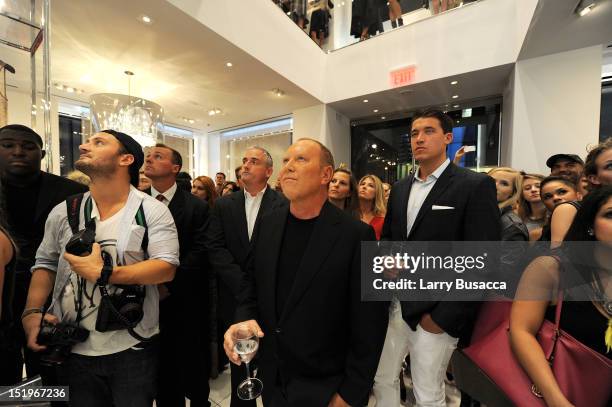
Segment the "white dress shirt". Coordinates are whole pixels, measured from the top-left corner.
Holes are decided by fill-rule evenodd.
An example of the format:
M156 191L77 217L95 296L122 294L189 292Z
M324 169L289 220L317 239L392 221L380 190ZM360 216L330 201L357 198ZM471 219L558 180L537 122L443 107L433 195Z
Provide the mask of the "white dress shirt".
M247 222L249 240L251 239L254 227L264 194L267 188L267 184L262 191L258 192L254 197L248 192L244 188L245 202L245 210Z
M175 194L177 190L177 185L175 182L168 190L162 193L158 191L152 186L151 187L151 195L152 197L157 199L158 194L159 195L163 195L164 199L159 202L163 202L167 207Z
M417 168L411 188L407 208L407 227L406 236L409 236L414 223L423 203L433 188L436 182L440 176L448 166L451 161L447 158L437 169L424 180L419 178L420 168Z

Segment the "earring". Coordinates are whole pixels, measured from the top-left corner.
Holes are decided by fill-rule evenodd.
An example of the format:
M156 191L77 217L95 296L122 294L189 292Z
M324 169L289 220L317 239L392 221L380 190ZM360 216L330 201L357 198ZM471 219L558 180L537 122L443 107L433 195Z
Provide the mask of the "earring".
M587 233L590 236L594 236L594 230L592 228L588 228Z

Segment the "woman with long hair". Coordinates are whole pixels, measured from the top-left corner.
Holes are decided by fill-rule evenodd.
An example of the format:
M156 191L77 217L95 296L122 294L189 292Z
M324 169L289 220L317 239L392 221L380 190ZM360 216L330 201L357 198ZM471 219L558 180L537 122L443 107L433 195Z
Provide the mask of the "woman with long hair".
M207 176L199 176L193 180L192 185L191 193L197 197L203 200L208 204L209 208L213 208L214 203L218 196L217 194L215 182L211 178Z
M368 174L361 178L358 185L359 211L361 221L370 225L374 228L377 240L380 240L386 212L386 208L384 200L384 191L381 180L376 175Z
M589 185L589 189L595 189L605 185L612 185L612 138L608 138L589 151L585 163L584 174L587 178Z
M540 241L551 241L551 248L558 247L563 240L566 233L570 226L579 207L582 196L578 190L576 183L568 178L559 176L550 176L542 180L540 193L542 201L550 214L543 227Z
M578 210L560 248L555 251L556 256L542 256L535 259L527 268L522 276L512 308L510 322L510 339L513 351L519 362L541 393L548 406L573 406L572 402L561 390L536 336L544 320L554 321L555 302L560 289L563 293L563 303L560 325L564 331L581 343L609 359L612 355L612 316L607 309L612 295L609 283L612 273L612 186L605 186L589 193ZM584 288L578 299L576 287ZM593 244L575 244L584 240ZM603 405L609 405L610 400L602 400ZM579 277L580 283L576 284L575 277ZM582 372L567 372L578 375Z
M359 201L357 195L357 183L350 170L342 166L341 166L334 171L331 182L328 187L328 198L330 202L339 208L353 214L358 213L358 207Z
M527 229L520 217L513 211L518 204L521 193L520 187L522 179L521 172L508 167L498 167L489 171L487 174L495 180L497 201L501 216L502 230L502 241L525 241L529 240L529 234Z
M231 181L227 181L223 187L222 194L222 196L225 196L231 194L231 193L239 191L240 189L236 182Z
M546 221L547 209L541 199L540 192L541 181L545 178L543 175L535 174L523 174L520 190L521 191L518 202L518 208L517 213L524 223L528 230L530 235L530 240L537 240L541 235L541 231L543 226Z

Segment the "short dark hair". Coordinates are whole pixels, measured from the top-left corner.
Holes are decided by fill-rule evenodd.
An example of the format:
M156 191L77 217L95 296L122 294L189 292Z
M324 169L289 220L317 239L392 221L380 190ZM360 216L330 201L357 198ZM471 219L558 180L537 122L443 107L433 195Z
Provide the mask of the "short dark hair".
M237 180L240 180L241 177L240 172L242 169L242 165L241 165L237 167L236 167L234 171L235 172L235 176Z
M41 149L43 148L43 141L40 135L30 128L26 126L18 124L10 124L0 128L0 134L4 131L11 131L25 133L34 136L37 144L38 144Z
M179 166L179 172L181 171L183 163L181 154L176 150L162 143L158 143L154 146L160 148L164 148L170 150L172 154L171 159L172 163Z
M540 190L542 191L544 187L547 183L556 182L560 182L571 188L575 191L578 191L578 187L576 182L574 182L574 180L567 177L560 176L556 176L552 175L554 176L549 176L543 179L540 184Z
M223 176L225 180L226 176L225 173L221 172L218 172L214 175L223 175Z
M425 118L434 118L438 120L442 129L445 134L452 133L453 127L453 122L452 118L442 111L434 109L426 109L424 110L418 111L414 114L413 118L412 123L418 119Z

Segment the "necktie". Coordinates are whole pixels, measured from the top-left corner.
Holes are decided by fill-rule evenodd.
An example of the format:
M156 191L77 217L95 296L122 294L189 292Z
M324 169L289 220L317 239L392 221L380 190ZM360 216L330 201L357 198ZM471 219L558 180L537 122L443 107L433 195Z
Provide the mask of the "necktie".
M158 194L156 197L157 200L163 203L165 200L166 199L163 194Z

